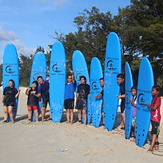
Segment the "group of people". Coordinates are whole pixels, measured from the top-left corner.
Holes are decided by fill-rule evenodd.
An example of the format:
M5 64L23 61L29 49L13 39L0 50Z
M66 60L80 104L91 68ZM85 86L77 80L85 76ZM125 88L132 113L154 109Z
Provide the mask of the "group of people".
M85 76L80 76L80 83L77 87L76 81L74 79L73 73L74 72L70 71L71 73L67 75L67 81L65 85L64 106L66 110L66 116L67 120L66 123L73 124L74 120L74 115L73 111L75 102L75 91L76 93L76 108L78 111L78 122L82 124L82 114L84 118L84 123L86 126L87 120L87 100L90 94L90 87L87 83ZM32 120L32 112L35 112L36 120L37 122L39 118L39 111L38 113L39 105L39 100L42 100L41 119L43 123L45 121L45 117L47 105L50 104L49 97L49 81L44 80L42 76L38 76L37 81L33 81L32 86L27 89L25 93L27 96L28 120L30 123ZM159 149L159 143L158 139L160 122L161 118L160 110L161 104L161 97L159 96L160 90L159 86L156 85L152 87L152 91L153 99L151 103L146 105L151 109L151 118L152 132L151 130L152 137L152 141L150 146L149 151L153 151L155 149ZM14 116L12 111L18 97L20 93L20 90L15 88L13 80L9 80L8 84L9 86L4 88L3 92L2 101L4 105L4 123L8 123L8 114L14 124L15 121ZM121 125L121 131L124 131L125 127L125 83L124 74L117 74L117 82L120 87L120 95L117 95L117 98L121 99L121 120L122 118ZM136 87L131 87L132 96L130 100L132 107L132 131L131 135L133 136L133 141L135 141L136 125L136 111L137 91ZM104 79L101 77L100 82L102 89L101 93L95 96L95 99L101 96L103 97L104 83ZM102 113L101 124L104 125L104 113L103 106L101 108ZM51 121L51 115L50 118Z

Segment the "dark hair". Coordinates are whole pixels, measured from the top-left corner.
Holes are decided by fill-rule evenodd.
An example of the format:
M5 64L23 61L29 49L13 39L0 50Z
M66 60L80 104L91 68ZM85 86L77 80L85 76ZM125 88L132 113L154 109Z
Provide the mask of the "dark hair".
M38 86L38 82L37 81L33 81L32 84L34 84L35 82L37 88Z
M104 78L100 78L100 80L104 80Z
M86 82L86 77L84 76L80 76L80 81L83 77Z
M118 73L117 78L121 78L124 79L124 74L119 74Z
M11 79L7 82L12 82L13 83L13 87L15 87L15 81Z
M69 73L68 75L67 73L67 79L70 75L71 76L73 75Z
M156 89L156 91L160 92L160 87L158 85L154 85L152 88Z
M134 89L137 91L137 87L133 86L131 89L131 90Z
M38 81L39 78L43 79L43 77L42 76L38 76L37 79Z

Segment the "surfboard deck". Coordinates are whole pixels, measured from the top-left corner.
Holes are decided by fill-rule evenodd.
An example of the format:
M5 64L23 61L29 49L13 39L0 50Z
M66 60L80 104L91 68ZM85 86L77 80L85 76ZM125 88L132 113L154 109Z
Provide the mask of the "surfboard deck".
M150 109L145 105L147 104L151 104L152 99L152 95L151 90L152 92L152 87L154 84L154 80L153 71L151 65L149 61L146 57L144 57L141 62L140 65L138 79L138 84L137 97L136 116L136 145L140 146L141 147L144 145L147 137L150 123Z
M77 85L77 87L80 83L80 76L85 76L87 81L86 83L89 84L89 75L87 66L84 56L81 51L77 50L75 50L73 54L72 60L72 64L74 75ZM90 98L88 98L87 109L87 124L90 124L91 120L91 109ZM82 121L83 123L83 119L82 117Z
M97 57L93 57L95 58L92 58L91 62L90 75L90 95L91 105L92 121L92 125L95 127L99 127L101 120L102 114L101 110L102 106L102 97L100 97L96 99L94 97L101 93L102 89L101 85L100 84L100 78L102 78L103 77L101 64L98 58Z
M32 83L33 81L37 81L37 77L40 76L42 76L45 81L46 77L46 58L44 53L43 52L39 52L35 54L32 65L30 79L30 87L32 87ZM39 107L38 112L40 115L42 107L41 99L39 99ZM34 112L32 112L32 121L36 121L36 117Z
M111 130L112 130L114 125L117 113L118 103L118 98L115 96L119 94L120 87L117 83L117 76L120 72L121 74L121 59L120 42L118 37L116 33L112 32L108 35L108 37L106 49L105 63L104 74L104 125L106 129Z
M66 74L66 59L64 47L62 43L58 41L57 41L53 44L52 49L50 61L50 109L52 118L52 122L57 123L59 123L61 120L63 112L64 106L64 94L65 90Z
M132 98L131 88L133 87L133 82L131 70L129 65L127 61L125 64L125 96L126 94L125 99L125 138L127 139L131 138L130 137L132 122L132 105L130 101L130 98Z
M15 84L15 88L18 89L19 89L19 69L18 56L16 48L13 44L7 44L4 51L3 60L3 80L4 84L3 85L3 89L8 86L8 82L10 79L14 80ZM18 106L18 99L16 99L16 101L15 105L13 109L14 119L16 119L16 117ZM11 122L11 120L12 119L8 118L8 121Z

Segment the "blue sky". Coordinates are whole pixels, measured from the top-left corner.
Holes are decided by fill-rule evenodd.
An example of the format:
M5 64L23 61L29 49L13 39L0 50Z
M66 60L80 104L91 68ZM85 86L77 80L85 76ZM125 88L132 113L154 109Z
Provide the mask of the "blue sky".
M55 40L50 36L54 36L55 31L61 32L65 34L76 31L75 23L74 25L73 20L76 16L79 16L79 13L86 9L90 10L94 5L101 10L99 11L105 12L110 11L115 16L118 12L118 7L123 8L130 4L130 0L0 0L0 61L2 61L2 57L5 45L10 42L14 43L16 47L19 54L22 53L25 55L33 54L38 46L42 46L46 50L48 50L48 45L53 44Z

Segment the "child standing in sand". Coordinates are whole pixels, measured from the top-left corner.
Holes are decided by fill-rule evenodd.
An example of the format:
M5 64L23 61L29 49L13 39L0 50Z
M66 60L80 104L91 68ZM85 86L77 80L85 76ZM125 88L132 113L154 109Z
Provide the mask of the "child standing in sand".
M102 97L102 101L103 99L103 95L104 85L104 78L100 78L100 86L102 87L102 91L97 95L94 97L96 99L100 97ZM101 111L102 115L101 122L101 126L105 127L104 126L104 113L103 106L103 102L102 102Z
M38 100L40 99L38 99L41 95L38 91L38 83L37 81L33 81L32 83L32 87L30 87L27 89L25 94L28 96L27 104L28 110L28 121L31 122L32 116L32 111L34 111L36 116L36 123L38 120L38 115L39 117L38 113L38 109L39 105Z
M79 86L78 84L77 91L77 101L76 105L78 112L78 119L81 124L82 113L84 116L84 124L86 125L87 118L86 114L87 110L87 99L90 93L90 87L87 83L86 85L86 77L84 76L80 76L80 80L81 84Z
M136 126L136 106L137 92L137 88L136 87L132 87L131 89L132 95L132 99L131 97L130 101L132 105L132 122L133 136L133 140L131 141L135 141L135 137L136 131L135 132Z
M122 120L121 125L121 130L123 130L122 133L124 131L125 127L125 84L124 75L122 74L118 74L117 77L117 83L119 84L120 88L120 94L122 95L117 95L118 98L121 99L121 116Z
M67 74L67 82L65 86L65 90L64 101L64 106L66 110L66 113L67 123L73 124L73 118L74 112L73 114L74 104L74 94L76 87L76 82L75 82L73 74L69 74L68 76Z
M152 141L149 149L147 150L149 151L153 151L154 149L157 150L159 149L159 142L158 137L160 130L160 124L161 116L160 111L161 101L161 97L159 96L160 88L160 87L156 85L152 87L152 96L153 94L152 104L147 104L147 105L151 110L151 118L152 132L151 130L152 137Z

